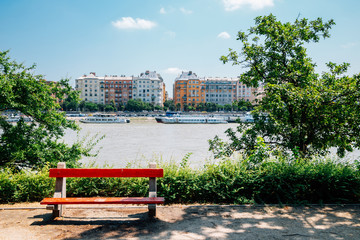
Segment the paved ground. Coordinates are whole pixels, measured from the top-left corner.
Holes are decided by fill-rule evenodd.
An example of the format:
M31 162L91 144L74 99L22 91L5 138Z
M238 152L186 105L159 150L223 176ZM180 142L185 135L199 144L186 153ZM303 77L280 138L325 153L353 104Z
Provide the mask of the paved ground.
M158 208L157 218L151 221L147 217L147 208L116 208L96 209L81 205L67 210L63 218L51 220L51 212L44 209L12 210L0 210L0 239L125 239L259 239L360 239L360 206L346 206L302 207L283 207L237 206L185 206L179 205L162 207ZM40 207L39 203L17 205L0 205L0 209L13 207Z

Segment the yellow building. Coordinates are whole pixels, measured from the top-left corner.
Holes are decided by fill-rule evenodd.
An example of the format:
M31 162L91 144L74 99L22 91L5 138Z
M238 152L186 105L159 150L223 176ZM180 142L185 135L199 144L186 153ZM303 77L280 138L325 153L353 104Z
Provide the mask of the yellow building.
M204 80L198 78L196 74L191 71L187 72L183 72L180 76L175 79L173 99L176 107L179 103L181 110L184 110L185 106L191 106L196 107L201 103L205 103L205 87Z

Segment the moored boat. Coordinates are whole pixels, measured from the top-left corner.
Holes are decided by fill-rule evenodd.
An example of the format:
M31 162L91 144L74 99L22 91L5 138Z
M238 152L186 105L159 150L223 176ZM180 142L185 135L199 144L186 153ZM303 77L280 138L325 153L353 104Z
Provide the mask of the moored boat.
M175 116L171 117L160 117L156 119L158 123L173 124L227 124L228 122L222 118L213 117L209 116Z
M130 123L130 120L128 119L117 117L116 115L110 114L94 114L93 116L89 116L85 118L80 120L80 122L85 123Z
M32 118L24 115L11 115L11 116L5 119L8 122L18 122L22 119L25 122L32 122L33 120Z

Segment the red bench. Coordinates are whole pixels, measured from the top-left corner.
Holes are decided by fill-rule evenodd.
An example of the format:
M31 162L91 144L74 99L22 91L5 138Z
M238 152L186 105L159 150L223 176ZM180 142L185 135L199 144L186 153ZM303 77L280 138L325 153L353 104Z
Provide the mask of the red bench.
M43 205L48 205L47 209L53 210L53 217L61 217L66 209L64 205L71 204L148 204L149 217L153 217L156 216L156 204L164 204L164 197L157 197L156 177L163 177L163 169L156 168L156 164L152 163L150 164L148 169L65 169L66 164L62 162L58 164L57 168L50 169L49 177L56 177L55 190L53 198L45 198L39 203ZM101 197L79 198L66 198L66 178L68 177L149 177L149 197Z

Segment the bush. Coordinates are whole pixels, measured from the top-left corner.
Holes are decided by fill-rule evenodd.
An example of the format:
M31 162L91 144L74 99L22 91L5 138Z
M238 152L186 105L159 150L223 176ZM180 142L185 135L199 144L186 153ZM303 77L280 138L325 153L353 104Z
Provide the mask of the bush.
M351 164L341 163L327 159L317 159L310 161L290 161L282 158L264 161L255 165L247 159L225 160L216 164L208 164L200 169L193 169L188 166L186 156L181 164L159 164L164 170L164 178L158 178L158 196L164 196L167 203L203 203L226 204L270 203L291 204L301 204L350 203L360 203L360 174L358 163ZM38 172L22 171L16 173L6 169L0 171L0 203L31 201L38 201L45 197L51 196L54 190L54 179L48 178L48 168L44 169ZM108 197L147 196L148 192L148 180L144 178L67 178L67 197L110 196Z

